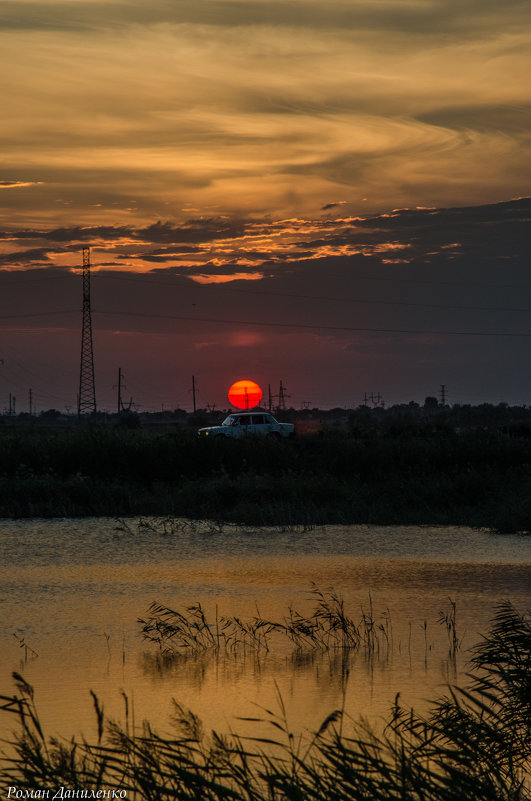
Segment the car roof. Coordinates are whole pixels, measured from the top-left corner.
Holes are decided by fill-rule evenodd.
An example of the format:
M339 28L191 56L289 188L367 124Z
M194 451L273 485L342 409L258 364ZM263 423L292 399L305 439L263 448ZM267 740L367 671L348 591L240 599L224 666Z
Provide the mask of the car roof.
M243 416L255 414L261 414L259 415L268 414L270 413L265 410L261 409L254 409L250 411L240 412L230 412L230 416L234 416L236 415Z

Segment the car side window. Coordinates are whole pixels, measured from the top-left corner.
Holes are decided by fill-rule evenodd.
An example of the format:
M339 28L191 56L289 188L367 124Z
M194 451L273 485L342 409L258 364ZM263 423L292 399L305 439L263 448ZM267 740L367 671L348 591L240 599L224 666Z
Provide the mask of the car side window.
M252 418L252 424L256 425L260 425L264 424L264 416L262 415L253 415Z
M239 424L242 425L248 425L249 423L249 418L247 417L243 417L239 418Z

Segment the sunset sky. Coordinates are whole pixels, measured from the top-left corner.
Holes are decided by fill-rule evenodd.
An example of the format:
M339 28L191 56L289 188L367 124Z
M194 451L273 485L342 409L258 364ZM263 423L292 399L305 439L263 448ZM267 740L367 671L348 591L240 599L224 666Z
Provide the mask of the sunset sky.
M82 247L91 246L97 407L114 411L118 366L125 372L125 396L143 410L191 406L191 375L195 374L199 404L226 408L228 386L246 376L276 391L282 378L293 406L358 406L365 393L380 393L387 405L436 395L445 383L450 403L531 403L531 278L529 274L531 199L531 4L524 0L259 0L0 0L0 71L3 103L0 144L0 411L7 407L9 392L17 397L17 411L27 411L30 387L37 410L76 408L79 379Z

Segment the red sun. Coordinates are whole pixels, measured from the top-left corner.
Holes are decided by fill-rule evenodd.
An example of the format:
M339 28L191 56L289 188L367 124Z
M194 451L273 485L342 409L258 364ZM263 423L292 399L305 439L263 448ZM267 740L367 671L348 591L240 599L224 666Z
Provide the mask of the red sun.
M262 397L262 391L260 387L255 381L244 379L236 382L229 388L228 396L230 403L234 406L240 409L250 409L258 405Z

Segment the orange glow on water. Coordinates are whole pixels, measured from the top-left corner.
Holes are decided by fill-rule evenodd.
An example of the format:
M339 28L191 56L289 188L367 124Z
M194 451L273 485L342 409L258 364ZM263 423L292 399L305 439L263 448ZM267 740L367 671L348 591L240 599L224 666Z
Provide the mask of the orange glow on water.
M262 391L259 385L254 381L247 379L243 379L233 383L229 390L228 395L230 403L234 406L240 409L251 409L258 405L262 397Z

